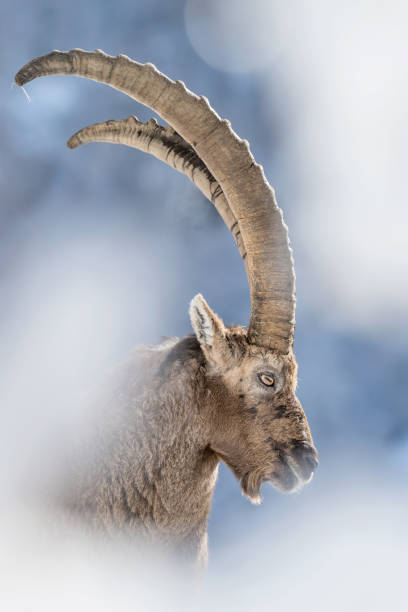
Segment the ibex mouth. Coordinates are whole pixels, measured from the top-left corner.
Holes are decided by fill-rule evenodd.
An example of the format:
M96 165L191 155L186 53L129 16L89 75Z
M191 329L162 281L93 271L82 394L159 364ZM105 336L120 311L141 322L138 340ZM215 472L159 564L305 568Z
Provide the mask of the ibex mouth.
M254 503L260 503L261 499L260 494L261 485L265 482L269 482L275 488L284 493L293 493L300 490L303 486L311 481L318 463L317 454L313 446L307 443L298 443L290 453L281 454L279 463L275 465L273 471L267 474L262 469L248 472L241 478L242 492Z
M299 490L304 483L302 481L291 460L285 457L281 461L278 468L273 472L268 480L275 488L282 492L289 493Z
M304 484L310 482L318 465L318 457L315 448L309 442L297 442L291 452L287 459L290 466L299 478Z
M270 481L273 485L281 491L290 493L297 491L312 480L316 468L318 464L317 454L314 448L308 444L303 444L295 447L290 454L286 454L281 460L280 469L272 474Z
M261 502L260 489L262 484L267 482L282 493L291 493L300 489L305 483L298 474L294 466L283 457L272 473L266 474L261 471L255 471L246 473L241 480L242 491L245 496L249 498L252 503L258 504Z

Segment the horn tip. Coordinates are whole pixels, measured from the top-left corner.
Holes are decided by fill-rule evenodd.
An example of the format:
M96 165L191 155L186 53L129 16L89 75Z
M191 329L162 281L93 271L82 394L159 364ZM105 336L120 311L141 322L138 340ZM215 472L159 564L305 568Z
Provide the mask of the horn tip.
M70 137L66 143L67 148L71 149L75 149L76 148L82 144L77 134L74 134L74 135Z
M41 76L38 69L40 63L45 59L51 58L57 55L67 55L66 53L59 50L54 50L48 54L33 59L24 65L17 73L14 78L16 84L21 87L22 86L39 76Z
M24 75L23 75L21 70L15 75L14 79L15 83L19 86L23 86L25 84Z

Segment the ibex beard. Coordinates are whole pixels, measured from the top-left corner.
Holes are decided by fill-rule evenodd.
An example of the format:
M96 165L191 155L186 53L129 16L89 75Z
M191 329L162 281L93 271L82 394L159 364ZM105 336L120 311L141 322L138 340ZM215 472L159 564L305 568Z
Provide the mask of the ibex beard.
M251 299L251 315L248 327L226 327L200 294L191 301L190 316L195 336L172 340L160 346L137 349L126 365L113 392L107 390L95 435L95 449L65 490L66 506L105 530L123 528L173 543L176 548L190 550L195 559L206 559L207 523L219 460L224 461L241 481L243 494L259 503L261 483L268 481L281 491L292 492L310 480L317 465L317 457L305 415L295 394L297 370L293 349L295 322L295 276L287 229L273 191L265 178L262 167L254 161L247 142L237 137L227 120L219 118L205 97L193 95L180 81L174 82L150 64L139 64L122 55L113 58L99 50L90 53L76 48L69 52L56 51L28 62L15 77L19 86L37 77L55 74L76 75L107 84L152 108L169 123L165 128L152 119L146 125L133 116L121 121L109 121L85 127L67 141L70 148L96 141L120 143L148 152L189 177L215 207L234 237L248 276Z

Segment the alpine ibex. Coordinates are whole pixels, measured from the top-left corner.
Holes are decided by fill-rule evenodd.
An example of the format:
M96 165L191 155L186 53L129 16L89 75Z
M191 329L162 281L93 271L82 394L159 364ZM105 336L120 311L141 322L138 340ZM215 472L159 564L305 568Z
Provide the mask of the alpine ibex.
M169 125L163 128L153 120L144 125L134 117L92 125L77 132L68 142L70 149L87 142L102 141L126 144L152 154L187 175L214 205L234 237L246 267L251 297L251 314L248 328L225 326L200 294L190 304L191 321L195 334L182 339L171 339L156 347L138 347L118 371L113 385L106 391L99 413L93 449L70 485L64 483L66 505L105 531L124 529L169 543L170 548L189 551L195 558L206 558L207 520L220 459L240 478L243 494L258 503L261 484L267 481L282 491L291 492L310 480L318 463L306 417L296 396L297 368L293 350L295 319L295 278L287 231L273 191L266 180L261 166L255 163L247 142L238 138L227 120L221 120L205 99L190 92L182 82L169 79L150 64L140 64L123 55L112 57L99 50L90 53L76 48L68 52L53 51L28 63L16 74L16 83L21 86L39 76L58 74L82 76L110 85L156 111Z

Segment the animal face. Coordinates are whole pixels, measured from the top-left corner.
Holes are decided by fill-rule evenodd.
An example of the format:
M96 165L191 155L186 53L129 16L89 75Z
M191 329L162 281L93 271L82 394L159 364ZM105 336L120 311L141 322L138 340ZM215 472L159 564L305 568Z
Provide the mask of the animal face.
M283 355L269 349L250 344L243 328L227 329L203 300L199 305L200 313L192 316L193 325L207 361L207 375L212 428L211 435L211 447L230 468L241 481L243 491L253 502L258 502L261 483L268 481L281 491L291 492L310 481L318 462L307 420L295 393L297 381L297 366L293 353Z

